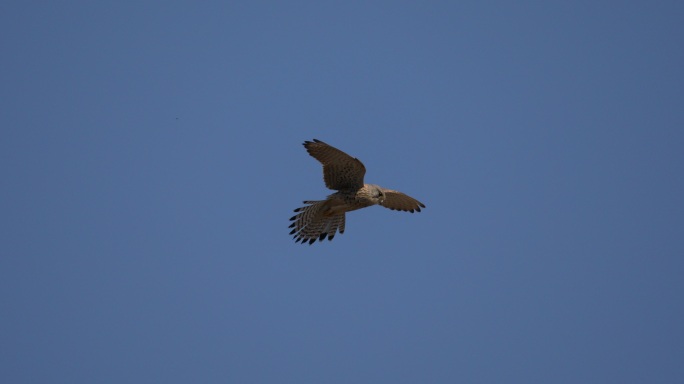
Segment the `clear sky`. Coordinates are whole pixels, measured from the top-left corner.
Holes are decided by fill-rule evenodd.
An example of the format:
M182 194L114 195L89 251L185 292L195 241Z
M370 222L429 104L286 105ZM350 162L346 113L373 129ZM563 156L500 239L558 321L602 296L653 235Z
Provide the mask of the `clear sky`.
M251 1L4 2L0 9L0 169L2 177L0 192L0 375L5 383L673 383L684 378L684 2L676 1ZM424 212L412 214L373 207L348 214L346 233L313 246L296 244L287 233L292 209L326 196L320 165L306 153L301 143L316 137L364 161L367 182L404 191L428 205Z

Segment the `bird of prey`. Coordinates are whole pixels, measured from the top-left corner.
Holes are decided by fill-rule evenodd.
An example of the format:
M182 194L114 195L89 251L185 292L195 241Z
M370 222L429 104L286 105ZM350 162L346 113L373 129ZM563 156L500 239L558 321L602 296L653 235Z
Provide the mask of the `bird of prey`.
M383 188L377 185L369 184L364 184L365 167L361 161L319 140L314 139L303 143L308 153L323 165L323 174L326 187L338 191L330 195L324 200L303 202L306 206L294 210L297 214L290 218L291 224L288 228L293 228L290 234L294 236L295 242L307 243L312 244L317 240L322 241L326 236L331 241L337 232L344 233L345 227L345 213L378 204L389 209L410 212L419 212L426 206L419 201L401 192Z

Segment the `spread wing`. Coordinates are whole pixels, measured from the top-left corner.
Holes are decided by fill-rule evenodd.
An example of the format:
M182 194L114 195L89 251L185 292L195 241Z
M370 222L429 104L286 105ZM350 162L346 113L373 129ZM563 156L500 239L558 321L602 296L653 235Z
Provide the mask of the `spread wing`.
M349 155L344 152L321 141L315 139L312 141L307 141L303 144L310 155L322 163L325 184L327 188L334 190L359 189L364 185L363 181L366 170L361 161Z
M384 200L379 204L392 210L407 211L412 213L415 212L420 212L421 208L425 208L425 205L417 200L401 192L387 189L383 189L384 195Z

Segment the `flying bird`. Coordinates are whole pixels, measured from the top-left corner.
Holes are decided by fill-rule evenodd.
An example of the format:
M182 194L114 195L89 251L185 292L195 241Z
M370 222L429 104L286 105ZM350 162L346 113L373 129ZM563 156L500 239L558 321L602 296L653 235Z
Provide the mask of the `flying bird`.
M426 206L419 201L401 192L383 188L377 185L369 184L364 184L365 167L361 161L319 140L314 139L303 143L308 153L323 165L323 174L326 187L338 191L330 195L324 200L303 202L306 206L294 210L297 214L290 218L291 224L288 228L293 228L290 234L294 236L295 242L299 242L312 244L317 240L322 241L326 236L331 241L337 232L344 233L345 227L345 213L351 211L375 205L379 205L394 210L412 212L419 212Z

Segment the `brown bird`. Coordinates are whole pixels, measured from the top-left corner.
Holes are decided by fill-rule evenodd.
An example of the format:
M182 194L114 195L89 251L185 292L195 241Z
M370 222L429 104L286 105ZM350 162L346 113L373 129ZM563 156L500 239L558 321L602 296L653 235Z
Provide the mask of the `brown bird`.
M324 179L326 187L338 191L330 195L325 200L315 201L303 201L308 205L294 210L297 214L290 218L291 224L288 228L293 228L289 235L294 235L295 242L299 242L313 244L317 239L321 241L327 236L331 241L337 232L344 233L345 227L345 213L351 211L379 204L384 207L394 210L413 212L419 212L426 206L417 200L401 192L387 189L371 184L364 184L365 167L361 161L321 141L314 139L303 144L309 154L323 164Z

